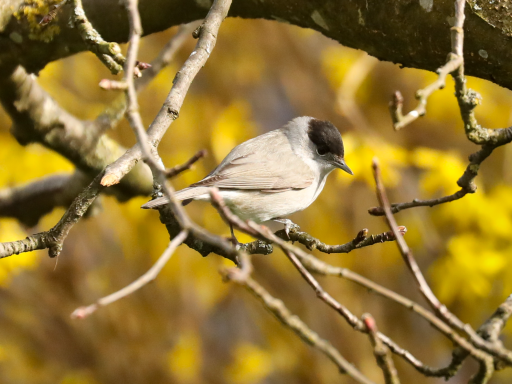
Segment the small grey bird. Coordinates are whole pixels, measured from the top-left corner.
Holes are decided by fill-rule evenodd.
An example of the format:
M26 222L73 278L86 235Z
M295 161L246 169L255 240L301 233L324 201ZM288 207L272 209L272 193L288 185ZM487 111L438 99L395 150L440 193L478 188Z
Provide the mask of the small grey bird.
M327 175L337 167L352 175L354 174L346 164L344 158L344 147L340 133L332 123L305 116L295 118L282 127L251 139L235 147L213 171L203 179L175 193L175 197L185 205L193 200L210 201L209 188L216 187L228 207L243 220L252 220L258 223L272 220L284 223L287 234L293 222L283 217L303 210L313 203L325 185ZM143 205L145 209L154 208L169 203L168 197L159 197Z

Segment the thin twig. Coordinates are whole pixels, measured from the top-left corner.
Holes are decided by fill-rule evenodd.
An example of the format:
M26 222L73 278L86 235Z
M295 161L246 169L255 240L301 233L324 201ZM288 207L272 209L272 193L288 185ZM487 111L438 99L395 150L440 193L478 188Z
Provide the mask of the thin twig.
M378 331L376 323L372 316L369 314L363 314L362 319L366 327L377 363L383 372L384 378L386 384L401 384L389 350L378 336Z
M218 191L212 188L210 192L212 203L218 210L224 220L247 234L261 238L266 239L279 245L283 251L288 252L301 258L312 258L313 256L277 237L268 228L259 225L251 221L245 222L232 213L225 205ZM431 315L430 319L432 324L443 334L456 344L469 351L472 356L479 361L488 361L490 356L474 346L467 340L458 334L453 328L437 317ZM353 314L345 307L330 297L326 296L320 291L320 298L341 314L346 321L356 330L364 333L366 329L362 321ZM494 348L494 355L503 359L508 362L508 351L503 349ZM395 224L393 231L397 238L397 242L403 242L403 239ZM393 347L388 342L389 338L383 336L382 339L393 351ZM309 279L307 283L314 284ZM473 337L470 341L474 342ZM319 288L314 287L316 291Z
M493 151L495 147L486 145L484 145L480 150L474 153L469 156L469 162L463 175L458 179L457 184L461 189L454 194L434 199L424 200L415 199L411 202L391 204L391 212L394 214L406 209L426 206L431 207L460 199L470 193L476 193L477 187L474 181L478 174L479 168L481 164ZM384 211L382 207L373 207L368 210L368 213L374 216L384 216Z
M258 299L283 325L291 330L304 341L324 354L339 368L342 373L345 373L360 383L372 384L372 382L368 379L343 357L336 348L333 347L331 343L324 339L320 338L318 334L309 328L298 316L291 313L281 300L274 297L259 284L249 276L242 278L234 276L235 271L231 270L222 270L221 272L226 279L235 282L244 287Z
M512 364L512 352L505 349L494 343L489 343L482 339L472 328L469 324L465 324L452 313L439 301L429 286L414 258L412 253L403 237L398 237L398 229L387 198L383 184L377 159L374 159L373 166L375 179L377 186L377 194L381 205L385 212L386 220L390 228L395 234L400 252L408 268L415 279L420 292L424 297L437 315L450 326L466 334L469 338L472 344L476 346L479 350L472 349L470 353L473 357L487 365L490 357L487 353L504 360L508 364Z
M110 304L135 292L156 278L159 273L169 260L178 246L185 240L188 234L187 230L182 230L170 243L164 252L150 269L136 280L120 290L102 298L98 299L95 303L88 306L78 308L71 314L71 318L84 318L95 312L99 308Z
M446 77L460 67L463 62L462 57L456 56L450 58L447 63L437 70L438 76L437 80L432 83L425 88L417 91L415 96L418 101L416 108L404 115L402 114L403 102L403 97L399 91L396 91L389 105L394 128L396 130L400 130L417 119L417 118L426 114L426 107L428 99L434 92L445 87L446 83Z
M27 237L26 239L12 242L0 243L0 258L29 251L48 248L51 257L57 256L61 251L63 242L72 226L82 217L98 195L105 187L119 183L121 179L133 169L142 155L139 143L107 167L75 200L56 226L49 231ZM150 136L151 146L155 148L180 109L191 83L208 58L215 43L220 25L226 16L232 0L216 0L213 5L203 23L195 53L189 57L178 74L170 93L165 103L150 128ZM176 202L173 206L175 215L183 225L175 234L179 233L183 229L189 229L198 239L187 238L186 244L193 244L196 250L206 248L204 244L212 244L226 257L235 261L238 254L234 248L226 239L213 235L193 224ZM166 186L164 178L163 186L169 194L170 186Z
M415 199L411 202L399 203L395 203L391 204L391 212L394 214L407 209L418 207L433 207L442 204L458 200L465 196L468 192L464 189L462 189L451 195L445 196L438 198L426 200ZM384 210L380 207L373 207L367 210L369 214L375 216L384 216Z
M175 167L166 169L164 173L166 178L171 178L187 170L192 168L193 164L199 160L207 155L207 151L203 149L197 152L186 162L180 165L176 166Z
M215 0L203 23L201 24L200 35L197 43L195 49L177 73L171 90L162 107L148 130L149 141L155 146L159 143L168 128L178 116L185 97L192 82L199 71L205 64L211 53L215 45L219 29L222 22L226 16L231 4L231 0ZM142 153L139 145L136 145L116 162L107 167L105 174L102 180L102 185L109 186L116 184L130 171L134 164L141 159Z

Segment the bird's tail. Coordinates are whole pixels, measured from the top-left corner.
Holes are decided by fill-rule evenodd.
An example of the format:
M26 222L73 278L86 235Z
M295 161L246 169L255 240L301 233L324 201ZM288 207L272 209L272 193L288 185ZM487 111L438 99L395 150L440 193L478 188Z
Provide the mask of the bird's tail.
M176 192L174 195L177 200L183 201L183 205L185 205L192 200L196 199L200 196L204 196L204 200L206 200L209 193L209 187L189 187ZM141 206L141 208L146 209L153 209L158 207L169 203L169 199L165 196L163 196L152 200Z

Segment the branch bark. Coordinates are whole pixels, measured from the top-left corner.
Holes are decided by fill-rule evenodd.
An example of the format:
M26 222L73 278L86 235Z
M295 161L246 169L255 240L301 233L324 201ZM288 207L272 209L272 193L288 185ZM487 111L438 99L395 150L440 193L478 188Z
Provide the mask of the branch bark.
M408 0L355 0L348 2L333 0L277 0L269 2L247 1L234 3L229 16L257 19L278 20L302 27L314 29L346 46L364 50L379 59L399 63L404 66L425 69L433 71L446 61L446 56L450 49L450 38L446 33L453 14L453 0L438 0L432 3ZM22 0L4 0L5 5L0 6L0 64L5 66L9 63L21 64L30 72L37 72L50 62L83 51L86 47L77 30L67 26L71 9L69 5L64 6L49 27L58 26L58 32L51 34L37 27L38 20L32 22L14 15L22 4ZM510 12L504 6L498 10L484 9L477 6L475 1L469 1L466 11L465 62L467 74L489 80L512 90L512 66L511 31L508 27ZM167 29L172 26L203 18L209 9L208 2L184 0L141 0L139 6L144 33L149 34ZM126 42L128 38L128 19L116 0L83 0L83 5L89 20L107 42ZM48 9L40 11L42 19ZM48 41L41 43L42 38Z
M50 212L57 207L62 207L67 208L78 194L90 183L90 178L78 170L73 174L65 174L53 175L24 185L0 190L0 217L8 217L15 218L24 225L28 227L33 227L38 223L42 216Z

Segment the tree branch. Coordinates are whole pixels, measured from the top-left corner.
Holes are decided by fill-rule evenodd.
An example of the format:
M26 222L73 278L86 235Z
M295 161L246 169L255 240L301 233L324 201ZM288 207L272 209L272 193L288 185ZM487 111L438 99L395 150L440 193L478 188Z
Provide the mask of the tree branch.
M230 16L256 19L281 20L300 27L313 29L337 41L342 45L366 51L377 58L410 67L425 69L433 71L446 61L446 53L450 43L445 31L447 17L453 16L453 0L436 0L435 6L429 6L427 2L411 2L407 0L384 0L370 4L365 0L355 0L351 2L340 2L336 0L298 0L292 3L287 0L277 0L270 2L236 2L230 12ZM0 30L3 36L18 36L14 39L3 38L0 49L0 63L22 64L29 72L38 72L48 63L87 49L76 28L68 28L68 23L71 7L64 6L50 26L56 26L54 33L44 35L36 30L37 21L32 23L23 18L23 8L19 9L21 0L2 0L6 4L0 16ZM478 8L473 1L470 5L474 9L466 11L466 69L469 75L487 79L507 88L512 88L510 50L510 32L506 27L509 15L505 8L496 11ZM162 31L172 26L203 18L207 11L203 2L184 0L141 0L140 9L143 28L146 34ZM89 20L106 41L122 43L128 40L128 22L126 17L119 12L118 0L83 0L84 8ZM39 41L46 38L45 48L41 49ZM36 7L25 2L21 7ZM19 10L17 18L14 13ZM41 10L41 18L45 15Z
M473 345L480 350L472 350L470 354L481 363L489 367L489 357L488 353L497 358L502 359L507 365L512 365L512 352L503 348L495 343L489 343L478 335L469 324L465 324L452 313L439 301L430 288L416 262L411 251L403 237L398 236L399 232L390 207L381 178L378 160L374 159L373 165L378 197L381 205L385 212L386 220L390 228L397 237L397 244L406 265L415 279L419 290L438 317L451 327L466 334Z
M85 307L80 307L73 311L70 318L84 318L95 312L99 308L110 304L135 292L156 278L162 269L170 259L177 247L184 241L187 236L187 231L185 230L177 235L169 244L164 252L150 269L144 274L127 286L118 291L99 299L95 303Z
M14 218L27 227L34 227L44 215L50 212L57 207L69 207L73 200L87 185L91 181L90 178L79 171L72 174L62 174L54 175L31 182L25 185L2 189L0 191L0 217L9 217Z
M94 201L98 194L106 186L119 183L122 178L135 167L141 158L140 146L137 144L120 157L95 178L91 184L78 196L56 226L49 231L31 236L24 240L0 244L0 258L33 250L48 248L51 257L58 256L62 248L62 244L70 229L83 215ZM177 116L189 87L191 83L208 58L215 43L220 26L227 13L232 0L216 0L201 27L199 39L195 50L196 54L190 56L176 76L175 82L165 103L149 129L151 144L156 152L156 147L170 124ZM171 207L164 207L160 211L173 216L173 220L183 229L188 229L194 236L193 241L212 244L229 258L236 262L238 253L228 241L218 236L210 234L190 221L181 208L174 200L172 196L172 187L168 186L164 179L161 185L170 196L172 202ZM173 239L182 229L170 234ZM117 180L112 180L112 172L116 174Z
M228 270L223 269L221 273L226 280L231 281L243 286L261 302L283 325L291 330L300 337L303 341L317 349L324 354L339 368L342 373L345 373L356 380L357 382L371 384L372 382L364 376L337 351L328 340L320 338L318 334L310 329L306 324L295 315L291 313L281 300L275 298L259 284L249 276L236 276L241 271L232 269Z
M0 243L0 258L35 250L48 249L50 257L58 257L62 250L63 243L69 231L87 211L103 188L99 183L100 174L80 194L73 202L59 222L49 231L32 235L23 240L11 242Z
M372 316L369 314L363 314L362 319L366 327L377 363L383 372L384 378L386 384L401 384L389 350L378 336L378 331L376 323Z
M98 32L89 21L83 8L81 0L72 0L74 9L73 9L71 18L74 25L84 42L88 50L94 53L103 64L115 75L122 71L126 59L122 56L120 45L114 42L110 43L104 40Z
M105 135L98 137L94 129L90 129L95 123L81 121L64 110L52 99L22 67L17 67L13 72L0 77L0 101L5 109L9 114L13 122L11 131L21 145L38 142L67 158L81 170L92 178L104 170L107 165L113 162L127 150ZM117 191L119 199L124 200L134 196L151 194L152 188L152 183L150 171L144 164L137 164L133 170L113 192Z

